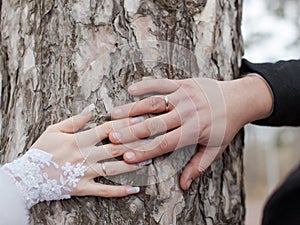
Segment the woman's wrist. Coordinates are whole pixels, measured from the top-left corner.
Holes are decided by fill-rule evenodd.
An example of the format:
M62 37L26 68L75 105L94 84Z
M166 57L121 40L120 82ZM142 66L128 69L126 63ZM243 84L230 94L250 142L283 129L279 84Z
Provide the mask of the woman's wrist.
M86 168L83 163L75 165L67 162L63 167L52 161L53 155L42 150L31 148L24 156L4 165L2 170L12 179L19 190L28 210L34 205L40 202L70 198L71 191L76 187L80 180L84 175Z
M248 123L268 117L271 113L273 108L273 95L271 90L269 86L263 78L258 75L253 76L250 74L242 78L230 81L220 81L220 86L223 92L227 109L227 115L232 119L242 126Z

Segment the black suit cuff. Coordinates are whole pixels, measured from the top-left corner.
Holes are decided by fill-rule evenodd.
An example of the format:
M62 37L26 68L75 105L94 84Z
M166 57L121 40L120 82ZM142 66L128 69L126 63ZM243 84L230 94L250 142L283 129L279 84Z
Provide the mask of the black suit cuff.
M276 126L300 126L300 60L280 61L276 63L265 63L255 64L243 59L242 64L240 71L242 75L249 73L257 73L263 77L269 85L273 93L274 99L273 111L271 115L264 119L253 122L255 124L261 125Z

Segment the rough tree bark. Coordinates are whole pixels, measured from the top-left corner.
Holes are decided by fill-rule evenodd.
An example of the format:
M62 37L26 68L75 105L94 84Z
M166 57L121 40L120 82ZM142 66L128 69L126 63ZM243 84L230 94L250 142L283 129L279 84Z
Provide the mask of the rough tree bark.
M1 0L1 62L0 66L1 80L1 112L2 118L1 163L8 162L23 154L48 125L72 115L90 103L96 103L95 122L99 123L113 107L133 100L126 92L127 85L145 76L170 78L207 77L218 79L231 79L238 75L238 68L242 54L241 21L242 0L148 0L93 0L89 1L67 0L42 0L38 1L26 0ZM145 172L149 174L143 181L145 185L140 194L120 199L105 199L93 197L75 197L69 200L37 204L31 211L31 224L178 224L186 225L205 224L243 224L245 215L242 153L243 135L241 132L220 159L216 161L206 173L194 183L189 191L183 192L177 183L181 170L175 166L185 164L194 151L193 147L171 154L173 160L156 159L152 166ZM134 182L125 177L118 181ZM100 182L113 182L101 178Z

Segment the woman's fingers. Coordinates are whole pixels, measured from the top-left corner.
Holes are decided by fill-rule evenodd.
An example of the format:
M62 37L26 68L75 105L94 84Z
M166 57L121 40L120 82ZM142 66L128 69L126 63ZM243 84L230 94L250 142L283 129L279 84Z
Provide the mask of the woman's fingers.
M48 130L59 131L65 133L74 133L84 126L90 119L92 114L91 115L91 111L95 109L95 105L94 104L90 104L92 105L87 106L81 113L62 121L56 124L52 125L48 128Z
M183 190L187 190L190 186L193 180L202 175L205 171L213 162L226 148L226 146L216 147L211 147L201 146L199 152L193 156L193 157L189 163L188 163L180 177L180 185Z
M176 110L174 110L164 114L158 116L146 119L146 120L137 124L130 126L117 130L114 131L110 133L109 138L113 143L126 143L145 138L150 137L154 135L162 133L172 129L176 128L182 124L182 123L181 119Z
M117 157L123 155L126 151L137 148L144 143L142 142L144 141L135 141L137 142L132 142L125 145L121 145L109 144L99 146L95 146L83 149L82 150L82 158L86 159L87 163L92 164L101 161Z
M162 79L148 79L150 80L145 80L132 84L134 85L129 86L128 91L130 94L136 96L145 94L153 92L164 93L168 93L176 91L179 87L179 85L176 80Z
M91 182L87 184L83 191L79 194L76 195L79 195L84 196L89 195L103 197L107 197L105 198L112 197L123 197L128 195L135 194L140 192L140 188L138 187L126 186L122 186L106 185L98 183L91 181Z
M140 166L137 164L129 164L123 161L111 161L109 162L101 162L88 165L88 168L86 172L86 175L93 178L103 176L112 176L130 172L135 171L142 168L142 166ZM144 165L152 163L150 162L152 161L147 161L140 165Z
M142 117L132 117L134 118L129 118L113 121L107 122L88 130L81 132L75 134L76 140L79 146L92 146L105 139L108 137L110 132L121 129L121 128L130 126L140 122L144 120L144 118Z

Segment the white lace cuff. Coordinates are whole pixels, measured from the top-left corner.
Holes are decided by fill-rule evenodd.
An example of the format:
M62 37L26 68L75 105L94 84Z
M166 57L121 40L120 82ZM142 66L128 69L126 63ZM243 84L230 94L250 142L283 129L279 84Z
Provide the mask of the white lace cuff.
M15 184L20 191L28 209L38 202L44 201L57 200L69 198L72 191L75 188L87 169L83 162L73 165L70 163L66 163L62 166L60 166L56 163L52 161L53 155L38 149L30 149L25 155L18 159L17 159L10 163L5 164L1 169L12 178Z

